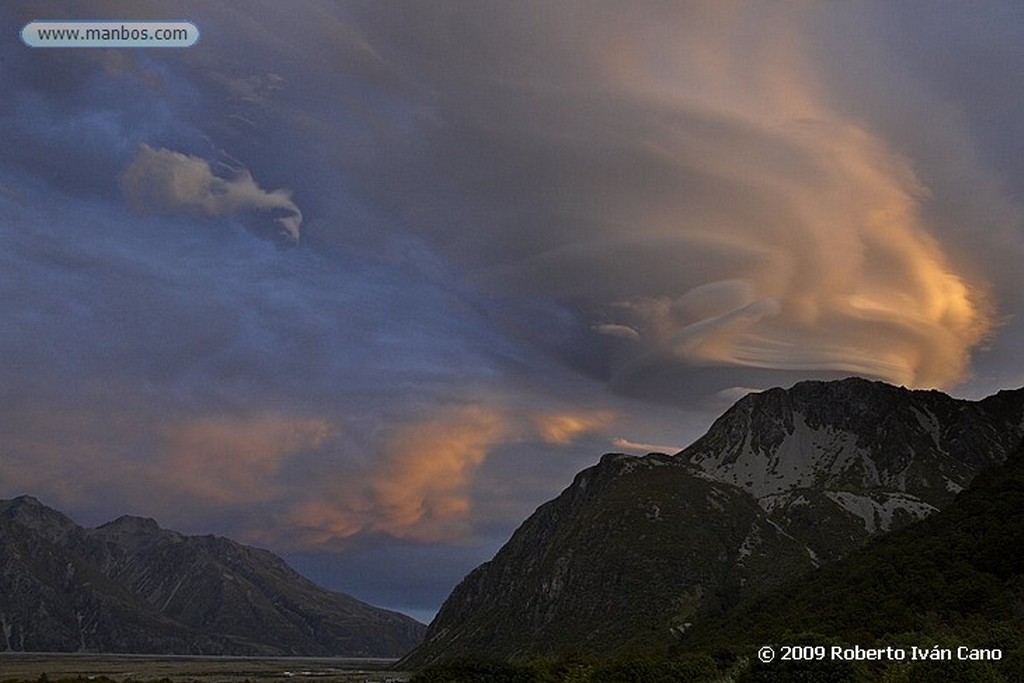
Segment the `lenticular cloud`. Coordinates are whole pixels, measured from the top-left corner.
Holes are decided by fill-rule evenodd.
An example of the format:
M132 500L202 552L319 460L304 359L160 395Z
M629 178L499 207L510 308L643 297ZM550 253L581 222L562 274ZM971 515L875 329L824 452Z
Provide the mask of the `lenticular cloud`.
M910 147L858 112L831 81L826 66L839 58L828 53L816 13L802 6L716 3L707 7L634 12L624 6L603 6L574 31L571 52L562 41L545 42L526 18L505 17L502 37L479 49L489 53L476 60L460 60L458 79L443 79L452 107L440 113L448 125L422 132L432 156L447 165L421 174L452 179L446 192L460 201L445 212L438 191L403 214L410 225L431 234L491 287L552 298L573 311L589 331L595 347L611 349L604 375L623 388L635 379L711 366L819 373L856 373L917 387L949 387L968 375L970 354L993 328L987 285L947 238L956 228L935 223L932 190L918 172ZM519 71L505 79L495 64L517 63ZM527 43L536 59L509 62Z
M883 142L850 124L805 122L783 131L765 131L761 147L732 147L723 139L701 173L715 166L727 174L736 193L733 202L681 203L651 221L666 233L672 233L682 264L685 253L704 254L713 265L695 278L682 274L672 282L665 280L661 294L624 297L611 303L600 331L633 329L642 355L633 362L656 363L673 359L693 365L728 364L787 370L817 371L836 370L865 374L913 386L946 386L961 378L967 369L969 350L985 336L991 324L983 293L957 273L922 219L919 206L928 196L905 160L887 150ZM683 143L670 151L684 160L694 152ZM796 161L791 165L777 163L785 155Z

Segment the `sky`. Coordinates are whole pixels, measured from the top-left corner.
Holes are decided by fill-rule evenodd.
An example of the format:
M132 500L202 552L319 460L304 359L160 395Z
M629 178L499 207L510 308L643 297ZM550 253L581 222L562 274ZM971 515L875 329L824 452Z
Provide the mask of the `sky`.
M53 2L4 3L0 23L0 499L29 493L90 527L132 513L186 533L223 535L273 550L320 584L427 621L464 573L491 557L522 520L606 452L679 451L703 433L716 416L747 391L855 375L972 398L1022 386L1024 220L1024 6L1016 2L499 2L495 1ZM200 29L199 44L185 49L31 49L17 35L33 19L188 19Z

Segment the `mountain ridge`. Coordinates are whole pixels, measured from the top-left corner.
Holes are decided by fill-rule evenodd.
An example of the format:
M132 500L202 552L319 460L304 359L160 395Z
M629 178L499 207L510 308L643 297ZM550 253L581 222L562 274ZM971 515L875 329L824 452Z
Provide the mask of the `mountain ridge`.
M126 515L95 528L84 528L29 495L0 502L0 647L7 651L86 651L191 654L369 656L392 657L402 655L418 643L426 627L407 616L367 605L348 595L325 590L297 573L275 554L216 536L188 536L160 527L154 519Z
M825 559L839 558L878 531L888 531L925 517L950 503L980 469L1003 461L1024 435L1024 389L1003 391L978 401L954 398L935 390L911 390L855 377L831 382L805 381L791 387L747 394L718 418L704 436L676 454L716 479L732 483L754 496L773 518Z

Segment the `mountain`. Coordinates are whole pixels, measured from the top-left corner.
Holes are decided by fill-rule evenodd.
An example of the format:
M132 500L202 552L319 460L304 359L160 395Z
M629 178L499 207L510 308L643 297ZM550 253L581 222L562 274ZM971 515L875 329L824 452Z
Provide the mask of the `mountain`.
M878 538L844 558L798 580L769 591L695 627L682 642L685 647L704 648L754 646L777 642L781 633L814 633L820 638L837 638L846 643L919 646L938 643L945 647L998 648L1003 655L997 667L1004 678L982 678L976 669L968 680L1024 680L1024 538L1024 444L1002 465L986 469L947 507L924 521ZM942 680L960 680L948 666ZM922 680L921 672L907 670L908 680Z
M415 646L422 638L424 626L403 615L370 606L346 595L327 591L299 575L272 553L213 536L187 536L162 528L152 519L126 516L94 529L82 528L61 513L28 496L0 502L0 647L7 651L89 651L194 654L275 655L400 656Z
M678 641L695 623L862 546L872 535L904 526L948 505L983 467L1004 461L1024 436L1024 390L1003 392L981 401L958 400L936 391L912 391L866 380L850 379L837 382L807 382L746 396L721 416L701 439L675 456L653 454L643 457L611 454L578 475L568 488L529 517L494 558L469 574L455 589L429 627L424 644L404 660L411 668L463 654L519 660L574 650L607 655L639 643L663 645Z
M664 625L682 632L703 606L730 601L730 591L748 584L763 586L815 566L806 549L779 529L750 497L736 487L711 480L692 467L677 465L670 456L656 455L641 459L622 455L606 455L598 466L583 471L558 498L538 508L493 560L470 573L445 603L429 630L427 645L407 662L414 667L440 657L484 653L512 658L557 653L570 647L602 652Z
M1004 391L977 402L955 399L937 391L912 391L852 377L838 382L802 382L788 390L774 389L744 397L717 420L706 434L678 456L697 465L711 477L734 484L751 494L773 518L823 560L839 558L865 542L870 535L898 528L947 506L983 467L1003 462L1024 436L1024 390Z

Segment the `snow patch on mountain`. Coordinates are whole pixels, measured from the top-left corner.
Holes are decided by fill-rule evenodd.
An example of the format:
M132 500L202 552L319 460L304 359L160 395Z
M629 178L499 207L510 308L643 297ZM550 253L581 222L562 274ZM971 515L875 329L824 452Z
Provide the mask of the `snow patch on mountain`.
M766 453L753 447L749 433L735 458L726 458L724 453L714 454L695 460L712 477L738 486L759 499L794 489L813 487L855 468L861 469L868 485L878 485L878 473L867 452L858 446L855 434L828 426L815 429L811 428L802 414L794 412L791 427L778 446Z
M896 493L876 493L870 496L862 495L847 491L825 491L824 495L847 511L862 519L868 532L887 531L892 527L893 519L897 511L902 510L917 519L922 519L938 509L911 495Z
M911 406L911 410L916 417L923 431L930 436L937 451L944 451L941 446L940 442L941 428L938 418L930 411L921 409L915 406Z

